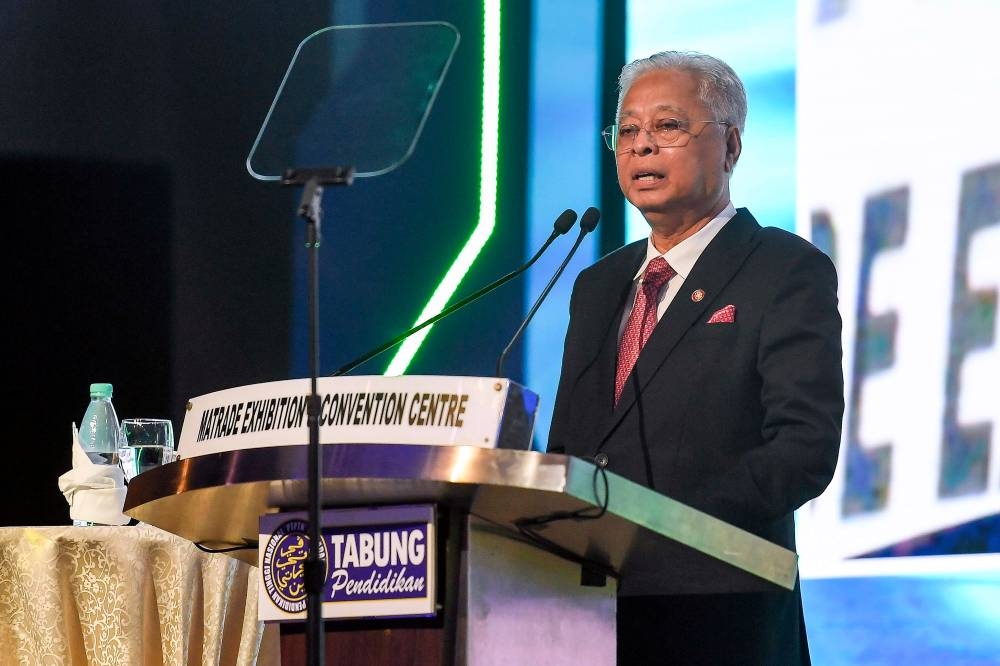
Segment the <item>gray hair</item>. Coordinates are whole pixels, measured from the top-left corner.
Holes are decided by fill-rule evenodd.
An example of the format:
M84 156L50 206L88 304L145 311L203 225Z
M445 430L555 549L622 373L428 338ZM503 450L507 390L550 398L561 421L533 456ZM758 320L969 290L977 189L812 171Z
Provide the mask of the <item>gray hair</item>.
M743 134L747 111L747 101L745 89L739 77L731 67L719 59L702 53L687 51L666 51L635 60L624 66L619 77L619 93L616 114L616 121L620 116L624 97L638 78L650 72L665 70L677 70L689 72L699 79L698 96L715 116L714 120L724 121L738 127Z

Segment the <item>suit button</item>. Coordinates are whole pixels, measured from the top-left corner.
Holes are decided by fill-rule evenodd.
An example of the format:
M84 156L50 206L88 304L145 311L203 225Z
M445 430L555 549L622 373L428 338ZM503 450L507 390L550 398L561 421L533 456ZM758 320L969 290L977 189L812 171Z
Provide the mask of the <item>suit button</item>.
M594 459L596 465L601 468L606 468L609 463L609 458L606 453L601 452L596 455Z

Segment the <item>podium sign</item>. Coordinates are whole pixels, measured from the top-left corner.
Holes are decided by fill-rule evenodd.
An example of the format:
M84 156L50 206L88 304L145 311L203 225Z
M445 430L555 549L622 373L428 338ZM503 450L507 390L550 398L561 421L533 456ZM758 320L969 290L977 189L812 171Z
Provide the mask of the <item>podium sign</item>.
M350 376L318 378L316 387L320 398L319 435L323 443L384 443L469 446L529 450L538 400L535 394L509 379L481 377L412 375L408 376ZM306 444L309 438L306 408L310 392L310 379L294 379L244 386L204 395L189 400L179 440L178 455L182 459L206 454L270 446Z
M427 616L434 615L436 608L436 536L433 504L324 511L321 550L325 565L321 616L326 619ZM258 616L261 621L303 620L306 614L305 562L309 553L308 516L306 512L263 515L260 520L258 563L260 574Z

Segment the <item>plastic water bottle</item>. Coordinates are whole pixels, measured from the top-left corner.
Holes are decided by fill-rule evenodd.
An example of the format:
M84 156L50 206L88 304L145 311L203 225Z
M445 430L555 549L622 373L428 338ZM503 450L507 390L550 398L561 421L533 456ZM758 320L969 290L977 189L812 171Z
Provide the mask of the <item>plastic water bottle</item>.
M84 414L79 431L79 441L82 448L92 462L101 465L118 465L118 448L121 437L120 424L112 402L113 386L109 383L92 383L90 387L90 402ZM97 523L74 519L73 526L91 526Z
M101 465L118 465L118 448L121 437L120 424L112 402L113 386L109 383L92 383L90 387L90 402L84 414L79 431L79 443L93 463ZM92 526L98 524L89 521L74 519L73 526Z
M80 444L92 462L104 465L118 465L118 449L121 438L120 424L112 402L113 386L109 383L92 383L90 387L90 402L85 412L79 431Z

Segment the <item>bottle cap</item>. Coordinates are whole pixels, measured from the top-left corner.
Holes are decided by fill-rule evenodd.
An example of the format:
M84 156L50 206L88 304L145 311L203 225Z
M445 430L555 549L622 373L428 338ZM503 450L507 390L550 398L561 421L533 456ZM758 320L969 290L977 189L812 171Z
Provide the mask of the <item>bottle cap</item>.
M90 386L90 397L111 398L113 393L113 385L109 383L92 383Z

